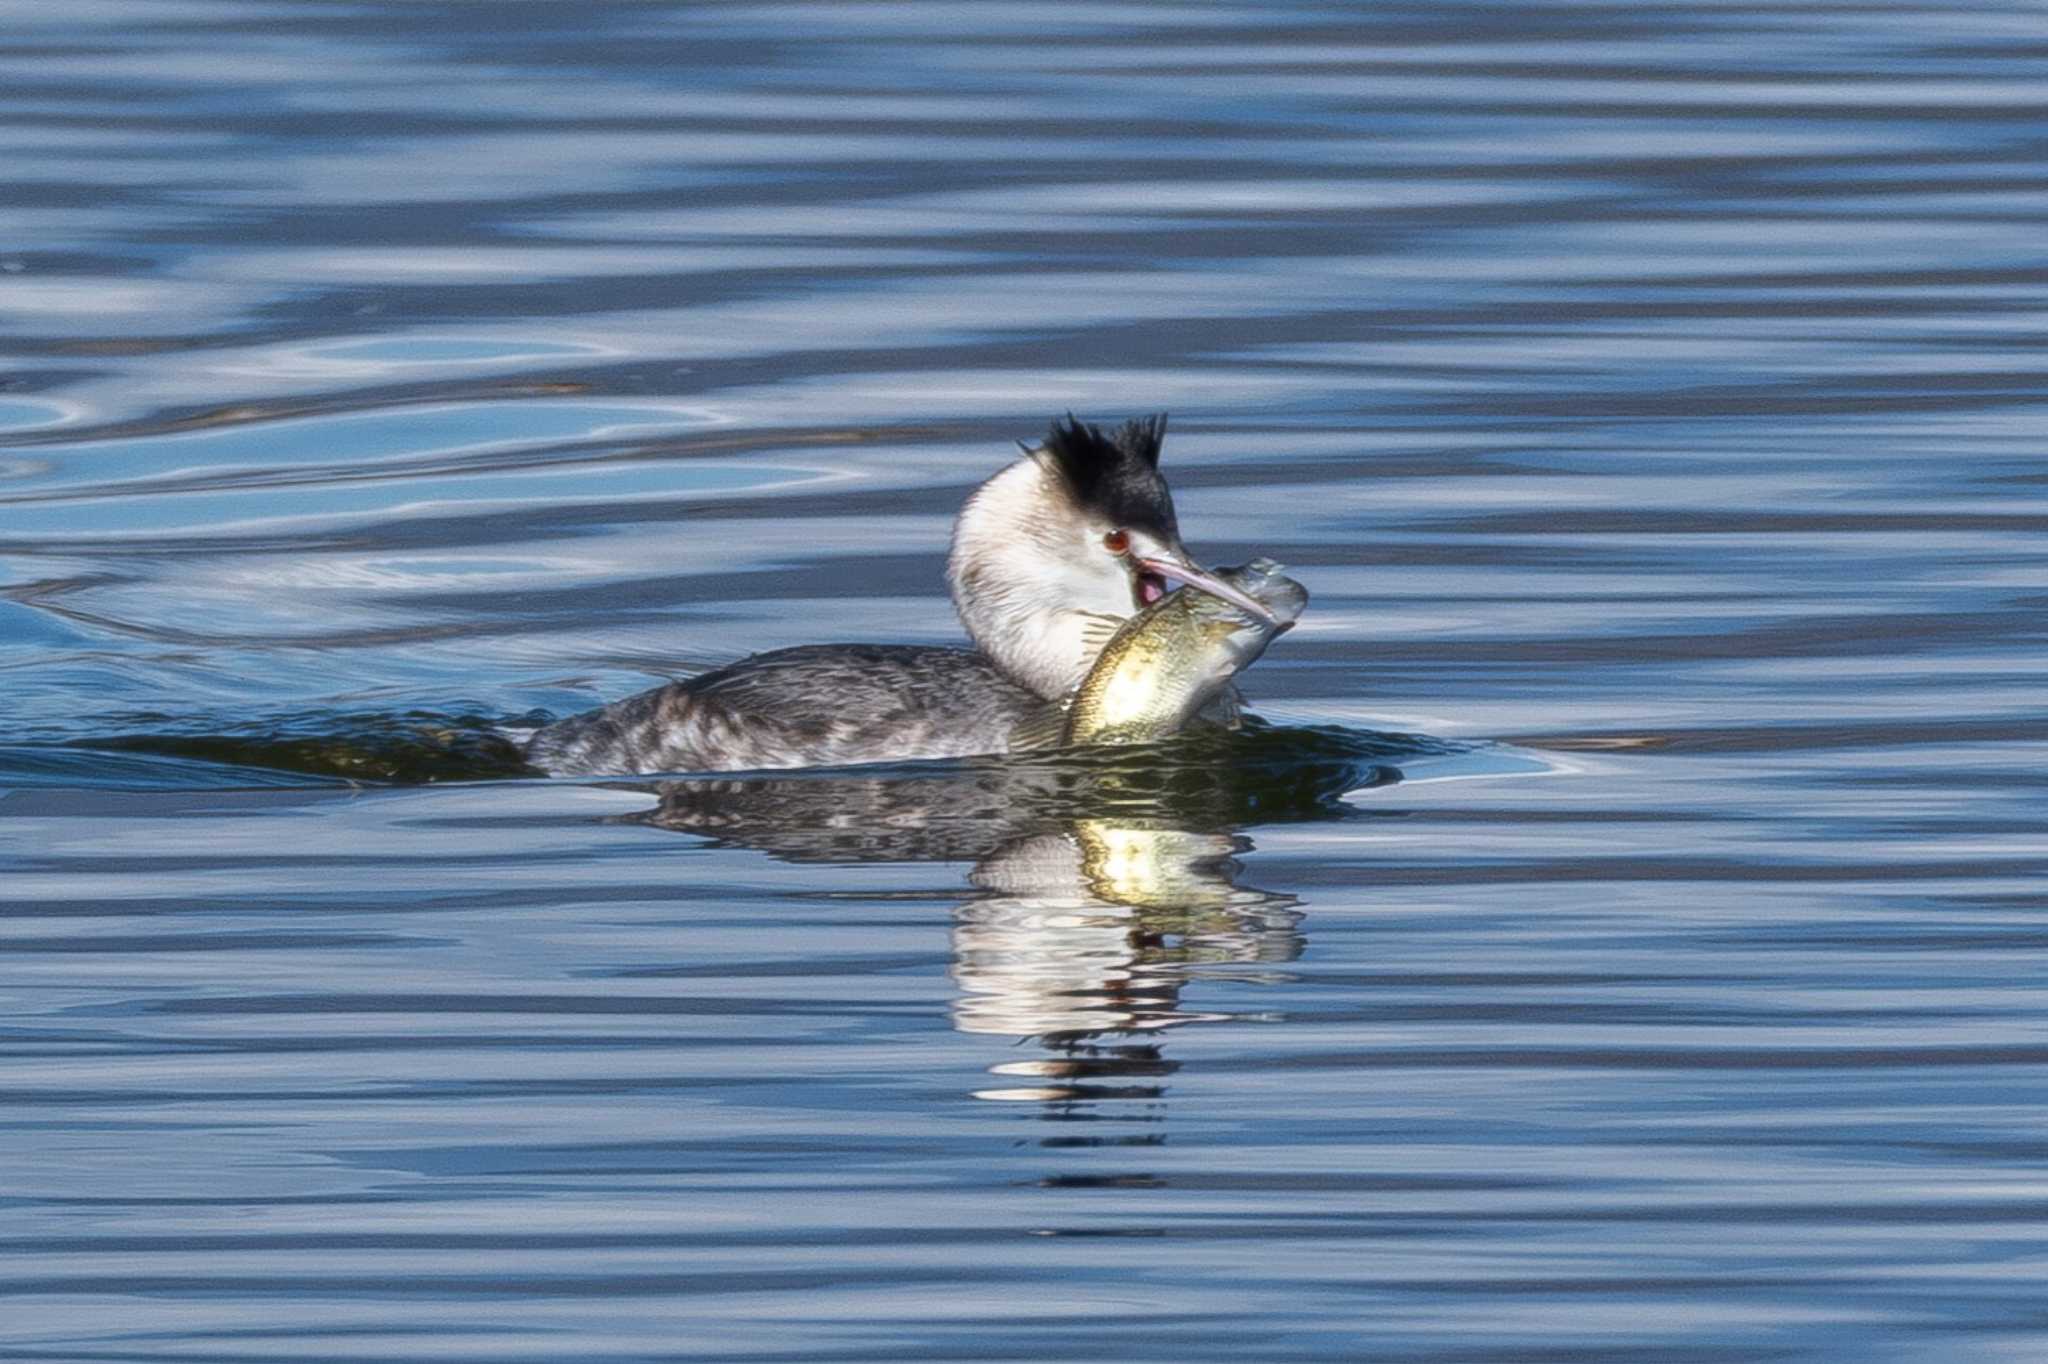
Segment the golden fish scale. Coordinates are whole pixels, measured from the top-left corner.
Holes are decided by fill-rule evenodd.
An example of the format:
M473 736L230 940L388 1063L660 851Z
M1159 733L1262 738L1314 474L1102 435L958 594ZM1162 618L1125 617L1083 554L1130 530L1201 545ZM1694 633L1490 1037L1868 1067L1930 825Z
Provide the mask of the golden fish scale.
M1186 672L1197 671L1213 631L1228 635L1236 626L1229 618L1217 619L1194 608L1187 593L1178 594L1153 613L1133 619L1117 632L1103 649L1102 658L1084 681L1068 712L1066 742L1081 743L1100 739L1106 733L1129 728L1148 728L1177 716L1186 694L1180 687L1166 684Z

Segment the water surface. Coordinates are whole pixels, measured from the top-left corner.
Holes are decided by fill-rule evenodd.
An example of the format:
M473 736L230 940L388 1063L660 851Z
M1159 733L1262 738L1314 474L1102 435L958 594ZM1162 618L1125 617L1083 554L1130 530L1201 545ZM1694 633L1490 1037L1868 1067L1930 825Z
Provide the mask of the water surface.
M2048 1352L2048 1027L2043 758L2048 120L2034 7L1786 4L583 5L81 0L14 10L0 57L0 894L0 1355L26 1361L865 1359L2033 1360ZM1212 563L1269 554L1295 567L1315 604L1246 679L1270 720L1348 731L1344 753L1252 746L1227 764L979 764L754 780L550 783L492 767L478 737L780 644L957 638L940 579L949 518L967 490L1067 409L1100 420L1171 410L1167 460L1188 541Z

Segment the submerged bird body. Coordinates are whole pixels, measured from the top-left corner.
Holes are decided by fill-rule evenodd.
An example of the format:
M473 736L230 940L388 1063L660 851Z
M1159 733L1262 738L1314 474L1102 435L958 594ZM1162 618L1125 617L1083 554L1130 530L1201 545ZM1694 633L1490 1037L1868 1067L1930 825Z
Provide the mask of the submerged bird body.
M1018 724L1075 688L1087 674L1102 639L1133 614L1165 597L1172 578L1259 612L1265 608L1195 564L1180 541L1170 493L1157 468L1165 419L1133 421L1111 434L1069 419L974 491L956 521L947 570L950 592L974 648L856 644L813 645L772 651L545 726L525 748L529 765L554 775L627 775L857 764L1004 752Z
M814 645L770 651L686 680L674 682L544 728L528 743L527 762L554 775L594 775L790 768L964 756L1001 751L1014 727L1043 704L1036 695L1004 676L989 659L973 650L926 646Z
M1142 743L1179 734L1202 711L1227 694L1234 676L1259 658L1273 639L1291 627L1307 604L1307 593L1271 560L1261 559L1235 569L1218 570L1216 576L1265 606L1267 614L1255 617L1227 600L1183 586L1122 624L1107 641L1091 669L1067 702L1043 704L1012 733L1012 749L1073 745Z

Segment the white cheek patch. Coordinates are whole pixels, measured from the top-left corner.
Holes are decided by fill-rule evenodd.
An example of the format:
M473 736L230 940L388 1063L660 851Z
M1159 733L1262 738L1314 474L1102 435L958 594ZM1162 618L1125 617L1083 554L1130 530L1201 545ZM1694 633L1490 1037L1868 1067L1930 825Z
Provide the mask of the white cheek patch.
M1098 550L1094 556L1065 562L1060 568L1053 589L1039 605L1057 610L1080 611L1128 616L1137 608L1132 597L1130 573L1122 564ZM1044 564L1036 564L1019 570L1044 572Z

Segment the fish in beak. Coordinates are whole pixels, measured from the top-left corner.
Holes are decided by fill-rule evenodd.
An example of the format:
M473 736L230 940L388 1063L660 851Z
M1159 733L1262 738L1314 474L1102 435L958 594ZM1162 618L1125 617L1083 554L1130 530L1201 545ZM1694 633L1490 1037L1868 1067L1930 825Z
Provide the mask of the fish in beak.
M1157 553L1134 555L1131 561L1135 571L1134 596L1140 609L1162 598L1174 582L1179 582L1227 602L1243 611L1256 622L1277 623L1273 612L1255 598L1190 561L1184 549L1174 546Z

